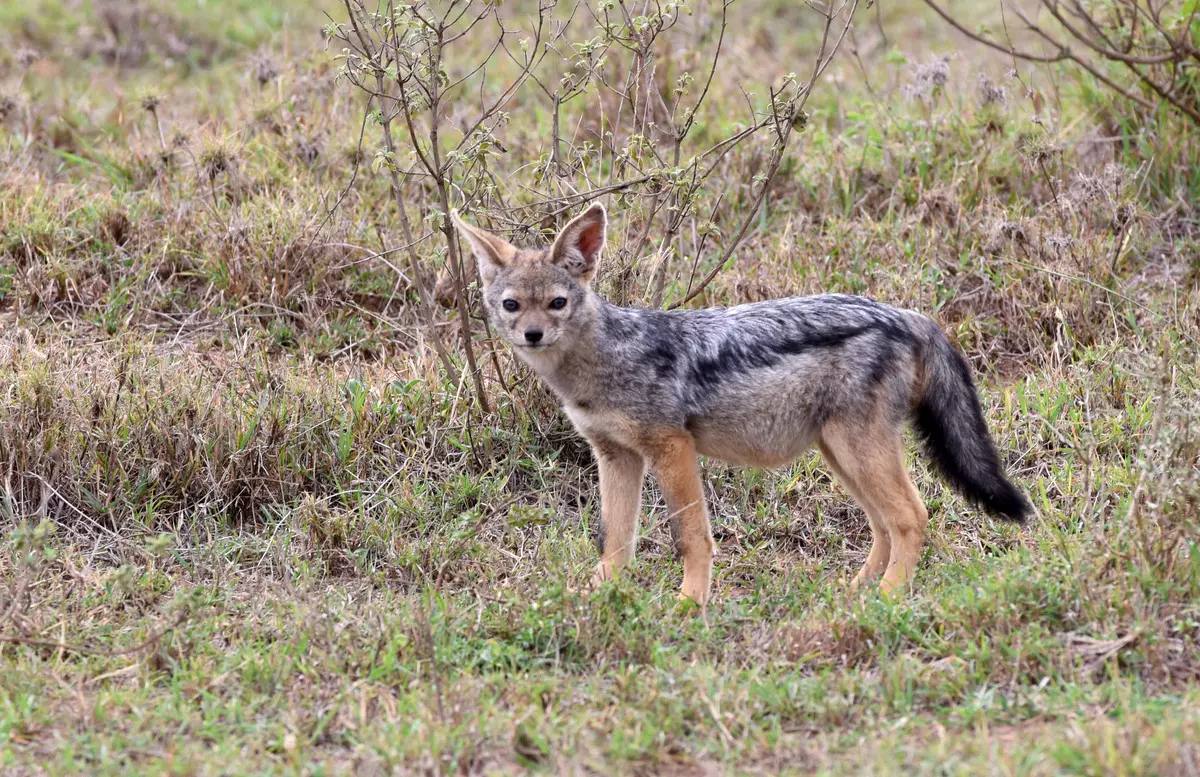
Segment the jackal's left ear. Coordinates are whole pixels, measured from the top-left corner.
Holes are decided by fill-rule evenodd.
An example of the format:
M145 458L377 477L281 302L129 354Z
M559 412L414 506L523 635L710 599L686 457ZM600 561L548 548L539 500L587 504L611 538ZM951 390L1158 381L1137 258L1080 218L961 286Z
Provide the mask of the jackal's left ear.
M596 268L605 243L607 218L604 207L599 203L595 203L582 214L567 224L559 234L550 250L550 262L566 269L576 280L585 285L590 282Z
M451 210L451 219L460 234L466 238L476 259L480 276L485 286L489 285L501 269L510 266L518 252L512 245L499 236L463 221L456 210Z

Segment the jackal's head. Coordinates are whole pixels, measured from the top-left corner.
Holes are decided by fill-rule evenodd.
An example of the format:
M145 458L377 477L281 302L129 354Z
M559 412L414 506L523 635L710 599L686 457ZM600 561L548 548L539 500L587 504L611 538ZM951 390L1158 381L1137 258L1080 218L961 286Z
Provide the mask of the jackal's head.
M589 283L594 273L605 242L606 214L603 206L597 203L565 226L548 249L526 250L515 247L497 235L464 222L455 211L451 214L455 225L470 246L476 259L489 320L512 345L529 353L552 351L559 344L569 345L591 322L591 312L586 304Z

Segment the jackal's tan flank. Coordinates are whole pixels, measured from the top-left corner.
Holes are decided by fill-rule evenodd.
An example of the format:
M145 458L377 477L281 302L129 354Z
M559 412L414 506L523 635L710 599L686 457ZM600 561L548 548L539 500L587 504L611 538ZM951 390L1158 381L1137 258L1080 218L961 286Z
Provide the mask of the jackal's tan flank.
M997 516L1021 521L1029 510L1028 502L1005 477L989 437L968 367L935 323L923 315L858 297L833 294L791 298L720 309L669 312L611 306L588 288L605 243L606 213L597 203L565 227L548 250L523 250L452 215L477 259L488 317L519 355L557 394L574 425L589 441L598 460L601 492L600 551L594 582L605 581L632 558L646 464L656 472L670 513L672 532L685 567L681 594L703 604L709 597L714 547L702 490L697 454L755 468L786 465L815 443L837 477L866 511L873 538L872 549L852 585L879 578L889 592L910 582L924 543L927 512L903 465L901 432L905 421L911 419L940 471L960 492Z

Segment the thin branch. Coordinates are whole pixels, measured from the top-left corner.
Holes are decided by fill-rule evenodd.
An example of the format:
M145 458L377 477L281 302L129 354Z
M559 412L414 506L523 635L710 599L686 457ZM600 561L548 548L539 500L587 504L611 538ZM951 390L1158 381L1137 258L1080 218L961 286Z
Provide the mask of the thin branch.
M826 22L821 45L814 63L813 76L803 88L792 106L788 116L779 116L779 103L776 95L772 90L771 101L771 120L777 127L777 149L769 164L770 170L753 204L734 237L713 267L697 286L686 293L683 299L669 305L668 309L675 309L689 302L703 292L722 270L728 260L738 248L752 225L760 216L760 209L765 201L778 171L793 129L793 123L813 89L816 81L840 48L848 33L859 1L853 0L841 32L829 53L825 56L826 45L833 20L845 9L845 4L834 13L825 13Z
M17 635L0 635L0 642L38 647L47 647L82 655L105 657L117 657L137 653L156 643L173 630L184 623L192 615L186 607L177 617L156 631L152 631L145 640L131 647L116 650L76 645L59 641L30 638Z

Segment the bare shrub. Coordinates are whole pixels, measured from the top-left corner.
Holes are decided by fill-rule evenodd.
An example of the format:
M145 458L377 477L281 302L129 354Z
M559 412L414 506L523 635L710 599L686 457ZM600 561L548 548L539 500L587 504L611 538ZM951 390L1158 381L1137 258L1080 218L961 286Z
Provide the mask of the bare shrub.
M822 34L809 72L766 85L757 101L744 89L746 112L739 122L717 121L707 102L724 61L729 1L689 19L682 3L660 3L641 11L620 0L592 7L541 0L523 21L501 12L501 6L466 0L393 4L376 13L361 0L345 0L346 19L326 28L327 39L342 44L342 79L367 97L369 121L379 127L382 145L373 156L373 168L388 175L411 273L420 288L425 317L448 377L456 381L457 372L433 325L437 300L456 309L464 354L480 407L488 407L469 320L478 306L470 292L474 278L472 262L464 261L447 214L454 206L513 237L535 242L554 232L571 209L605 196L617 199L630 226L615 244L606 278L621 301L640 298L653 305L675 307L701 295L755 224L792 138L807 122L805 103L849 31L858 0L849 0L818 10ZM524 164L498 166L518 114L542 110L551 114L551 132ZM421 244L437 240L439 278L423 264ZM730 200L743 204L736 222L726 217ZM703 46L679 63L694 39Z
M1038 0L1028 9L1016 3L1002 3L1002 10L1009 10L1022 24L1020 30L1042 45L1046 53L1016 46L1006 22L1003 39L991 33L975 31L976 24L957 17L933 0L924 2L963 35L1015 58L1036 63L1071 62L1129 104L1151 111L1161 103L1200 126L1200 85L1195 76L1200 59L1200 6L1193 2L1154 2L1138 0L1114 0L1098 3L1075 0Z

